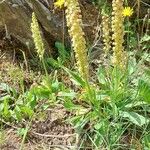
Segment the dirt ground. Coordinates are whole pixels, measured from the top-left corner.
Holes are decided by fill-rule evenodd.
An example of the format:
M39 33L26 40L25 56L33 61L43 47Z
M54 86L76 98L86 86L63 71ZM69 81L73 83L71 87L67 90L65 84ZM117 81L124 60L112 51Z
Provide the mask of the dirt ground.
M72 127L64 121L68 115L66 111L60 106L59 106L52 109L50 109L45 112L46 118L43 119L45 120L39 120L33 121L33 122L29 131L27 135L27 138L23 146L23 150L51 150L56 149L54 150L64 149L68 150L69 149L73 149L75 145L76 141L76 134L74 134L74 131ZM22 138L17 134L17 126L22 126L17 124L9 125L7 123L3 126L5 127L4 132L4 140L0 147L3 150L19 150L20 147L22 142Z

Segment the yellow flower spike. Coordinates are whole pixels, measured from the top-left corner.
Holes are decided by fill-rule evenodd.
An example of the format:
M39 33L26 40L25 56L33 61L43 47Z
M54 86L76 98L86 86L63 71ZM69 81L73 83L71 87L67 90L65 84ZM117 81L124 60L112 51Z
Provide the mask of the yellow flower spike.
M41 61L43 59L44 51L45 51L44 44L41 34L40 28L35 14L33 11L32 16L32 20L31 27L32 35L35 45L35 47L37 51L38 55Z
M66 18L68 29L69 34L71 39L73 50L74 48L76 60L79 73L81 74L82 78L88 81L89 77L89 70L88 57L87 52L86 41L84 35L84 33L82 27L82 18L81 11L78 0L65 0L65 2L64 4L66 8L65 12L66 14Z
M65 0L57 0L54 4L55 7L58 8L56 7L62 8L63 4L64 6Z
M123 22L124 24L124 18L122 13L124 9L123 4L124 0L113 0L112 3L113 12L112 13L112 29L113 35L112 33L113 47L113 59L112 59L114 66L116 66L120 68L120 69L124 69L126 66L126 60L124 54L124 45L123 47L124 39L124 27Z
M129 7L125 7L123 11L123 16L126 17L126 16L130 17L133 13L133 9Z
M106 15L102 15L102 29L103 35L104 49L106 55L107 55L111 47L111 43L110 30L110 23L109 16L105 14Z

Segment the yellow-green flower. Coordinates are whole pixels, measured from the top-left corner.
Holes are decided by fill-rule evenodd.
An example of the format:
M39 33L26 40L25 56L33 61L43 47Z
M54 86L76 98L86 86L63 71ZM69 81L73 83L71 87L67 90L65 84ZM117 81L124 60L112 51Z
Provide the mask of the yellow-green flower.
M32 20L31 27L32 35L35 45L35 47L37 51L38 55L41 61L43 59L44 51L45 51L44 47L44 43L42 37L40 29L38 22L38 21L34 12L32 14Z
M82 19L81 10L79 5L79 1L77 0L65 0L65 4L66 10L65 9L66 15L66 20L70 37L71 37L72 46L74 51L75 51L75 55L77 64L78 70L84 80L88 81L89 77L89 66L88 61L87 48L86 41L84 36L84 32L82 26Z
M133 9L129 7L125 7L123 11L123 16L126 16L124 17L129 16L130 17L133 13Z
M63 4L64 6L65 0L57 0L54 4L55 8L56 7L62 8Z

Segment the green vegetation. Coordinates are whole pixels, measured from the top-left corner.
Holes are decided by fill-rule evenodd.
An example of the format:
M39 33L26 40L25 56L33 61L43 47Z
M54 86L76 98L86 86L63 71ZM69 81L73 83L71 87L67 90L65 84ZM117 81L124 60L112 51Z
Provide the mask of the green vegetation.
M81 23L74 23L74 26L68 22L70 36L72 40L72 46L76 56L77 65L74 63L70 48L66 48L63 43L56 41L55 48L58 52L58 59L44 57L44 46L40 36L40 29L38 28L33 29L34 23L32 21L32 30L35 43L38 55L45 71L45 74L41 77L41 81L33 85L29 88L25 88L23 80L22 72L18 71L17 70L13 76L11 72L9 72L14 81L19 83L21 90L18 90L5 83L0 83L0 90L4 92L0 95L0 119L1 123L11 126L11 123L23 124L26 120L26 125L17 128L19 134L22 138L21 149L23 149L23 145L28 136L32 123L37 119L44 118L48 109L61 104L70 115L65 120L73 126L74 132L79 136L74 149L85 149L88 147L93 150L105 149L110 150L124 149L137 150L150 150L150 68L149 43L150 37L144 29L139 33L140 37L137 37L135 28L138 22L142 22L142 20L138 20L138 18L130 20L129 16L133 14L127 10L126 17L121 14L123 8L123 2L118 5L118 0L113 0L113 7L111 7L110 2L108 6L106 1L101 2L95 1L93 2L100 7L101 12L106 13L105 9L108 7L113 16L106 21L108 34L104 34L103 38L108 40L103 41L105 48L103 49L106 56L109 61L107 66L101 65L94 70L94 74L91 75L88 70L90 70L90 65L87 59L88 54L80 50L89 50L76 39L85 41ZM74 10L74 12L79 12L78 0L72 0L72 3L67 0L65 2L61 1L61 5L66 5L67 16L80 22L81 17L75 15L77 14L68 13ZM2 136L3 132L0 129L0 143L4 142ZM112 31L108 31L108 25L112 25ZM54 69L49 73L50 68ZM35 32L39 32L37 37ZM34 15L34 21L36 18L35 13ZM120 17L124 19L119 20ZM36 20L36 27L38 24ZM118 8L119 5L122 9ZM42 49L40 53L40 48Z

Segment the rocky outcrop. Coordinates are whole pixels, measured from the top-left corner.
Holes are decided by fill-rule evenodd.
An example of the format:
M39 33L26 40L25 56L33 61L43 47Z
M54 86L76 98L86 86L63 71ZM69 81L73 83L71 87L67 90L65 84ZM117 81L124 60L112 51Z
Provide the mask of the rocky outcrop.
M68 38L64 17L64 11L62 10L55 10L53 6L53 1L51 0L3 0L1 1L0 2L0 17L2 18L0 21L0 27L4 26L6 31L6 37L10 38L9 37L9 34L10 35L18 39L18 40L29 48L33 48L33 42L30 28L32 11L33 12L34 11L41 27L41 30L43 34L43 38L48 49L50 49L50 46L53 45L56 40L58 40L63 41L64 39L67 40ZM96 22L95 18L97 17L98 13L94 6L85 1L81 4L85 20L83 25L86 31L90 38L88 39L91 39L94 27L94 24L96 27Z
M51 49L51 48L56 40L63 41L68 41L68 37L67 30L65 23L64 11L62 10L55 10L53 6L53 0L0 0L0 28L4 27L6 32L6 37L9 39L10 35L14 37L29 48L33 48L33 42L30 28L32 11L33 12L34 11L41 27L41 30L43 34L43 38L47 49ZM83 24L84 30L86 34L87 40L91 44L96 36L96 33L95 29L98 24L99 24L98 17L99 12L97 11L95 7L91 2L91 0L80 0L83 18ZM140 4L140 14L144 13L145 14L149 5L149 0L143 0ZM130 1L132 6L133 1ZM137 6L133 8L137 8Z

